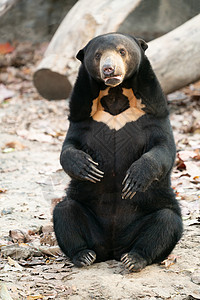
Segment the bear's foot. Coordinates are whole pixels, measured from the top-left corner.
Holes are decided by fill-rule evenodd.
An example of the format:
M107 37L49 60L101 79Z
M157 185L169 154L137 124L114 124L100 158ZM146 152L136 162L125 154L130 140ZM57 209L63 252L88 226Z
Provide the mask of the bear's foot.
M121 257L121 261L127 269L131 272L138 272L142 270L147 265L147 261L145 259L135 252L128 252L130 253L123 254Z
M84 250L83 250L79 252L73 257L72 262L73 262L75 266L79 267L83 267L92 265L96 259L96 254L95 252L91 250L86 249Z

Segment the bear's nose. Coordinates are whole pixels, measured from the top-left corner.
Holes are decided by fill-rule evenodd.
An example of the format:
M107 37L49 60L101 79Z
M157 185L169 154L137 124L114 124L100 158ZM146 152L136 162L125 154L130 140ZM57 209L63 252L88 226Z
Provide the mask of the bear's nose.
M114 67L113 67L110 65L104 65L103 68L103 74L106 76L110 76L114 74Z

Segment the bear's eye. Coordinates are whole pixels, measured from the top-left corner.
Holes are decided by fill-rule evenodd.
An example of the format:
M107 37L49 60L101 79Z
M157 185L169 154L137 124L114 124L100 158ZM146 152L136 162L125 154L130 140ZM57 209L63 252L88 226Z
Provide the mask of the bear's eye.
M101 53L97 52L95 55L95 59L98 60L100 59L101 55Z
M122 48L122 49L119 50L119 53L122 55L120 56L125 56L126 52L126 50Z

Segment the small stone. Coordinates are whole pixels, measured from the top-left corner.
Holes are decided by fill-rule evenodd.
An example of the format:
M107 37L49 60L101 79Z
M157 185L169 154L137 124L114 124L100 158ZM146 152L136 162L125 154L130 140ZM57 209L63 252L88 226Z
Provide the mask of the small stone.
M200 284L200 272L198 271L193 273L191 278L192 282L196 284Z

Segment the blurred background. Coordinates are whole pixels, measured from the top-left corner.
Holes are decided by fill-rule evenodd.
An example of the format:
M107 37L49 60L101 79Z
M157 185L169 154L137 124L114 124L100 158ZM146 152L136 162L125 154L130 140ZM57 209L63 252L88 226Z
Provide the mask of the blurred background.
M20 41L29 41L36 42L49 41L67 13L77 1L73 0L16 0L11 8L4 15L0 17L0 43L17 40ZM135 10L131 13L128 16L119 28L119 32L140 36L149 41L162 35L182 24L200 12L200 0L143 0ZM3 7L7 0L1 0L0 5Z
M93 299L110 299L114 300L125 299L169 299L184 300L200 299L199 287L200 281L199 265L200 157L200 8L200 0L25 0L0 0L0 189L0 299L4 300ZM59 159L61 148L69 125L68 116L68 98L76 78L80 62L75 59L76 53L95 35L116 30L146 39L149 46L146 53L167 97L170 113L170 117L177 148L177 155L172 174L172 186L181 206L184 223L184 235L177 247L171 260L165 260L163 267L157 265L149 267L141 274L128 275L122 271L120 264L114 261L97 265L85 271L74 270L69 262L58 251L52 223L52 212L54 207L64 196L69 179L60 166ZM106 143L106 137L102 136L102 143Z

